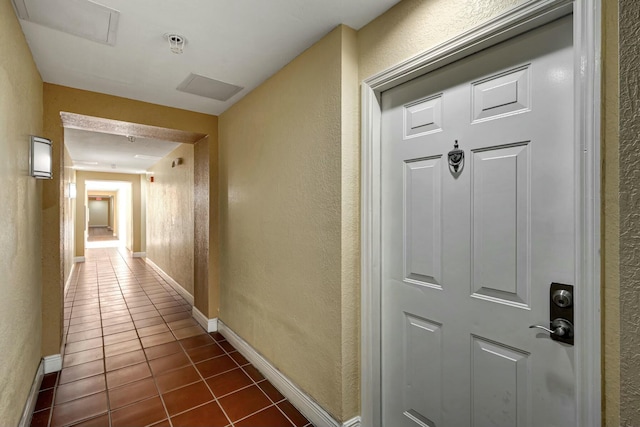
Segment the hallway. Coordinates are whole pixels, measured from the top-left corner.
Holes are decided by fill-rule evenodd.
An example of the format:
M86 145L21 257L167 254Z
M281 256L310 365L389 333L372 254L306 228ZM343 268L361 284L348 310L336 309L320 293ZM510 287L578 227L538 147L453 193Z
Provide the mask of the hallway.
M66 339L62 372L45 375L30 426L110 426L114 427L157 426L306 427L311 425L263 376L218 333L208 334L191 316L191 306L141 259L132 259L124 249L87 249L85 263L78 265L64 303L64 332Z
M87 240L88 242L107 241L117 241L119 236L115 236L112 229L109 227L90 227L88 231L88 235Z

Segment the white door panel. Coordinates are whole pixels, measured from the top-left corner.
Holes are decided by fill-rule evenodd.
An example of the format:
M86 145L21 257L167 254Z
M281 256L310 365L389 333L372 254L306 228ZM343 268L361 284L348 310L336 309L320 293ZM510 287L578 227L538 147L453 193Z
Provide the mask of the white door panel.
M549 286L553 281L575 285L575 235L573 119L573 62L571 17L567 17L382 93L382 410L384 426L575 427L575 395L574 348L551 340L548 334L529 329L529 325L549 322ZM454 173L450 170L447 155L457 139L466 156L462 171Z

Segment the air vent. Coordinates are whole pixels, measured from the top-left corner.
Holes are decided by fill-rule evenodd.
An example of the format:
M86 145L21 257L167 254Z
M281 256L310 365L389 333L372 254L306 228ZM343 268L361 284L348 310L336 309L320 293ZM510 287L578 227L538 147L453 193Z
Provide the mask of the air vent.
M212 79L199 75L191 73L177 88L177 90L220 101L226 101L243 89L244 88L238 86Z
M110 45L115 45L119 17L120 13L113 9L85 0L12 0L19 18L97 42Z

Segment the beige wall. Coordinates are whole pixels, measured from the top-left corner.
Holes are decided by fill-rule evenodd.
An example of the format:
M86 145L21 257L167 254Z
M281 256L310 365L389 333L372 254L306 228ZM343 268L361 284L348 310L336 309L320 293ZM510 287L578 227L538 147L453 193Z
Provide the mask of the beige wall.
M54 166L60 171L63 167L63 129L59 112L67 112L172 129L201 133L209 136L208 140L211 147L209 162L212 170L217 171L217 117L133 100L45 83L43 91L44 109L44 136L53 140L58 149L54 151ZM61 193L62 189L61 173L56 173L53 180L43 184L43 234L43 251L47 253L42 262L43 276L43 355L59 353L62 333L62 286L64 274L63 254L68 250L64 245L64 225ZM210 179L216 184L210 187L212 204L210 220L216 225L210 228L210 239L214 256L209 259L213 266L209 270L209 288L214 293L218 293L217 261L218 222L217 197L217 174L212 174Z
M40 244L41 222L41 182L28 176L29 154L29 135L42 135L42 81L33 61L26 42L9 0L1 0L0 5L0 36L3 41L0 45L0 176L3 180L0 189L0 313L0 426L14 426L18 424L32 383L40 361L42 320L40 315L41 295Z
M210 262L210 256L215 252L210 250L210 208L211 203L210 196L210 165L208 161L210 154L208 137L194 144L194 290L193 294L198 310L209 318L217 318L219 314L219 289L209 289L209 271L215 263Z
M342 402L343 420L347 420L353 416L360 414L360 245L360 149L358 59L357 54L357 32L347 26L341 26L341 102L341 258L341 324Z
M74 262L75 250L75 233L76 199L69 198L69 185L76 182L76 173L72 166L71 156L65 146L64 151L64 173L62 178L64 187L63 192L64 201L63 204L63 221L64 225L63 230L64 234L63 249L64 247L63 258L64 265L63 268L63 277L65 285L69 279Z
M602 339L603 347L602 370L603 425L610 427L620 426L620 350L619 234L619 176L618 135L619 123L618 104L619 100L618 63L618 0L604 0L603 5L602 45L603 71L602 104L602 130L603 140L601 152L603 166L602 175L602 273L603 280L602 297Z
M619 0L620 21L619 36L620 49L619 54L620 62L619 137L620 231L620 343L620 368L621 380L620 403L620 423L624 426L640 426L640 226L640 100L638 93L640 86L640 41L638 37L640 30L640 6L636 0Z
M355 34L343 26L333 31L220 116L220 135L221 294L220 318L338 419L344 420L358 413L357 373L353 368L357 363L357 306L356 273L351 271L358 260L341 261L344 255L353 258L357 250L350 246L343 255L342 168L343 144L347 164L353 168L354 134L352 123L353 109L343 111L342 99L343 59L343 44L355 44ZM356 95L353 69L344 73L352 78L350 98ZM345 308L356 311L346 320L343 316ZM353 197L353 189L347 188L345 196ZM343 113L349 116L343 129ZM355 45L344 54L354 54Z
M141 196L141 211L142 215L141 228L141 247L144 252L146 252L147 244L146 245L147 239L147 216L146 218L147 210L147 197L148 183L146 174L140 174ZM118 213L115 210L116 219L114 222L116 225L113 230L117 230L117 217ZM117 204L117 198L113 200L115 200Z
M364 27L358 33L359 71L360 80L363 80L450 39L500 14L513 6L524 3L526 0L404 0Z
M152 261L177 282L193 296L194 272L194 146L189 144L182 144L148 170L154 175L154 182L147 185L147 258ZM172 161L177 158L183 158L183 164L172 167Z
M109 214L111 202L108 198L100 200L89 198L88 204L89 218L89 227L101 226L105 227L109 225L110 220L110 216Z

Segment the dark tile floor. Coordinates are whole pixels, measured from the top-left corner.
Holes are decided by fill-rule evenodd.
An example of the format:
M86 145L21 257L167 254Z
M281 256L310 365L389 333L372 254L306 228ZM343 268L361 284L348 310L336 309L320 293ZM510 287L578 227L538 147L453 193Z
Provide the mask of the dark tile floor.
M209 334L191 318L191 306L142 260L130 258L124 251L114 249L87 249L86 263L78 265L65 301L64 331L66 335L66 345L62 372L45 375L30 426L82 426L141 427L145 426L268 427L312 427L310 423L240 354L218 333Z

